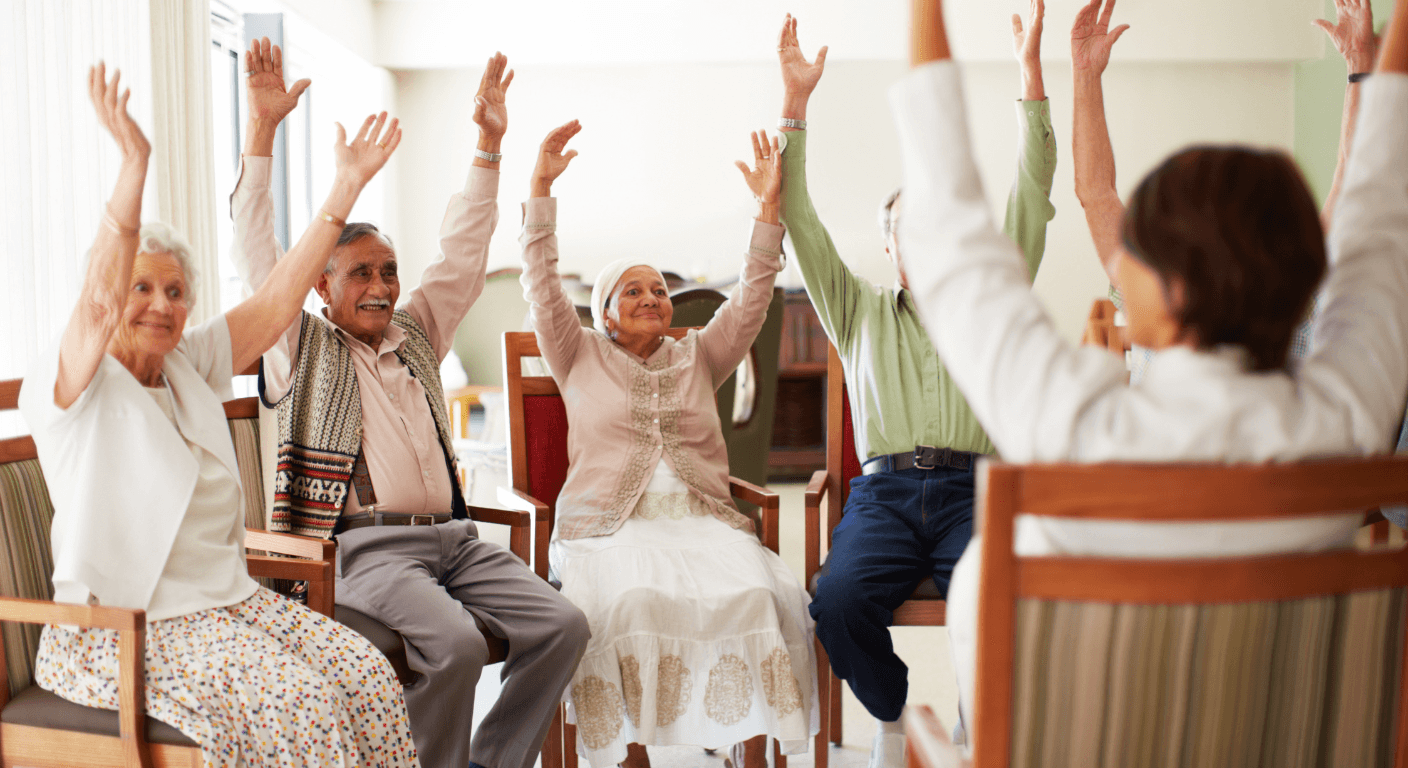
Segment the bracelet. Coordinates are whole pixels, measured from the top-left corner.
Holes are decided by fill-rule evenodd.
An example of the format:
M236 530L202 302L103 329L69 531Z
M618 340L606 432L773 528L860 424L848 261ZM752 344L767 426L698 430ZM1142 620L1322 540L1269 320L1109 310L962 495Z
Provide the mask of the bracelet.
M340 229L346 228L346 220L333 216L322 209L318 209L317 218L321 219L336 226Z
M805 130L807 126L806 120L801 120L784 117L780 117L777 125L781 128L792 128L794 129Z
M474 157L485 160L489 162L500 162L502 155L501 153L490 153L476 148L474 151Z
M1352 73L1348 75L1348 82L1352 84L1360 83L1367 79L1371 76L1372 72L1360 72L1358 73Z
M140 229L124 227L109 211L105 209L103 220L103 224L122 237L132 238L139 237Z

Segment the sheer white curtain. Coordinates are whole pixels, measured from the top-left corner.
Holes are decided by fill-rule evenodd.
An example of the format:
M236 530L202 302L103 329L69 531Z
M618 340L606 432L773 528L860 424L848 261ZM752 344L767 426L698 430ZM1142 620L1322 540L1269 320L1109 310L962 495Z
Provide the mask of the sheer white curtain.
M155 142L143 219L162 217L184 230L192 240L203 273L214 276L214 205L209 183L197 183L210 166L208 84L209 2L169 0L6 0L0 6L0 150L6 154L0 168L0 250L3 255L4 277L0 306L0 379L21 377L38 350L52 341L66 324L81 283L87 252L115 178L118 160L111 139L101 133L88 102L86 79L89 66L100 59L120 69L133 94L130 110ZM153 78L154 47L164 52L157 60L164 72L180 67L179 77ZM194 320L218 308L218 298L201 296ZM0 419L0 435L25 431L16 418ZM157 111L168 118L159 126L152 118ZM191 138L203 131L203 145Z

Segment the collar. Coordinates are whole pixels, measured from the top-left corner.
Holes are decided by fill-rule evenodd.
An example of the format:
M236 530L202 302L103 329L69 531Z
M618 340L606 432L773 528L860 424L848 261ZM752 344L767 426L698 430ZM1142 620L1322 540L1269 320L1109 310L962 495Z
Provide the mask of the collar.
M334 336L352 349L360 349L376 356L399 350L407 338L405 330L393 322L389 324L384 332L382 341L378 348L374 350L359 339L346 332L339 326L328 318L326 314L326 307L319 312L318 317L334 332Z

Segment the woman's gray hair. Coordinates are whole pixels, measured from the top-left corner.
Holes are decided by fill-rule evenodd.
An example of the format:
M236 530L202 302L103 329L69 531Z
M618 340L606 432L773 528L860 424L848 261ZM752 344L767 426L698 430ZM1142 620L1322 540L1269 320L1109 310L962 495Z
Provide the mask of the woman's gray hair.
M155 220L143 224L140 229L138 253L168 253L177 260L182 270L186 284L187 307L193 308L197 297L196 285L199 275L194 263L190 245L181 234L167 224Z
M894 229L895 214L894 207L903 189L895 189L883 202L878 212L878 222L885 238L889 238Z

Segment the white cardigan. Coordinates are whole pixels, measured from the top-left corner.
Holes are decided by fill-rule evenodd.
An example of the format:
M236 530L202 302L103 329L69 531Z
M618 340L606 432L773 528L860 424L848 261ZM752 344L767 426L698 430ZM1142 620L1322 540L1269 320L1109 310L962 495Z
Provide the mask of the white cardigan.
M51 536L54 559L55 601L86 604L92 596L102 605L147 610L196 487L199 465L186 440L209 452L239 480L238 466L221 402L229 398L232 367L230 334L223 315L186 332L177 348L166 356L162 370L173 395L179 433L149 394L122 364L106 354L90 384L67 410L58 408L53 399L60 350L57 341L36 360L23 384L19 406L33 434L55 511ZM211 574L217 585L230 582L228 574ZM243 520L243 509L231 510Z
M1015 462L1186 461L1291 461L1319 456L1381 454L1392 450L1408 393L1408 75L1380 73L1367 84L1356 138L1330 237L1330 270L1322 291L1310 357L1293 373L1248 373L1239 350L1166 350L1156 357L1140 385L1127 386L1121 361L1102 350L1065 343L1031 291L1018 249L994 228L970 149L959 69L950 61L921 66L893 88L891 95L904 158L903 226L898 231L908 279L931 340L1004 459ZM1318 549L1346 545L1360 521L1359 515L1339 515L1307 521L1239 524L1121 524L1017 518L1016 550L1023 555L1062 553L1135 557L1222 556ZM950 635L965 708L972 704L977 588L977 536L954 571L949 597Z

